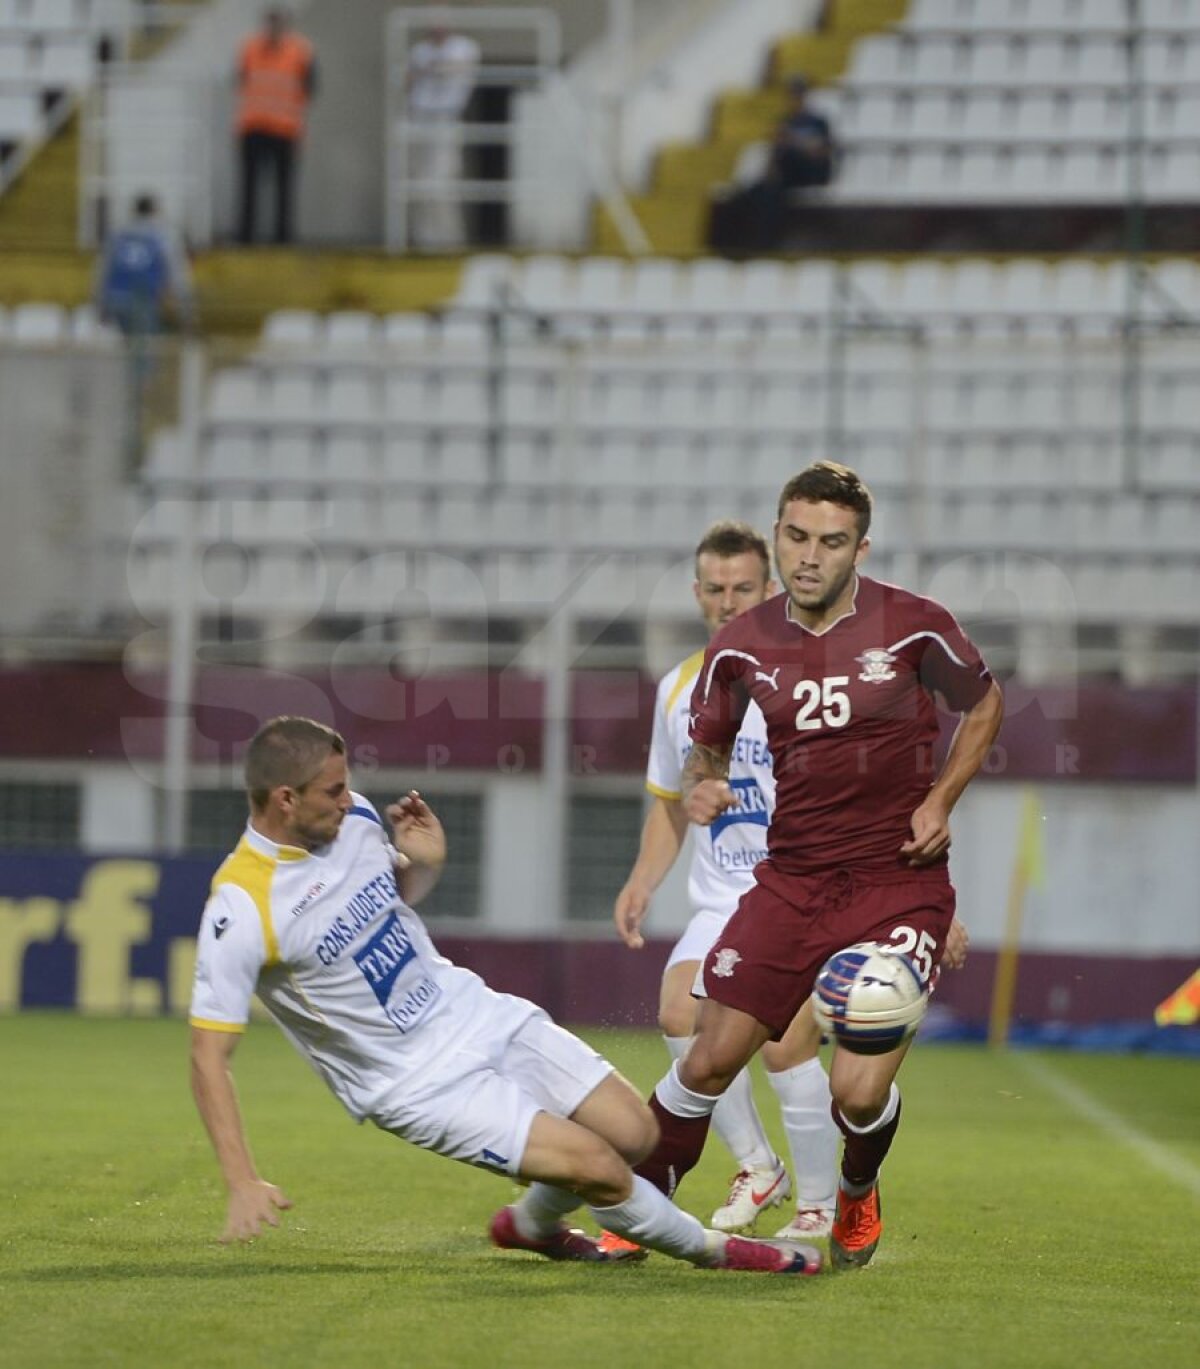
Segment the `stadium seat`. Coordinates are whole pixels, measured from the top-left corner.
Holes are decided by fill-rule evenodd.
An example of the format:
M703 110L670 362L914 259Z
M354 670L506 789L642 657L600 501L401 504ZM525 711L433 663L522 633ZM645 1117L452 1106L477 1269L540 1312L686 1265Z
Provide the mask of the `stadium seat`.
M86 35L64 34L48 39L41 44L41 55L36 67L36 75L40 84L45 88L79 90L90 85L95 77L95 59L91 41Z
M0 89L0 142L18 142L40 135L44 128L40 94L35 87L19 88Z
M571 304L574 294L574 266L566 258L549 255L533 255L523 263L517 282L517 300L536 313L554 315L564 312Z
M494 308L502 294L513 284L515 264L512 258L499 254L480 253L468 257L453 304L458 308L485 310Z
M337 431L328 433L322 446L323 466L322 474L325 481L332 483L364 484L378 489L380 478L377 433Z
M326 318L325 336L328 346L337 349L343 348L356 349L368 352L378 345L379 337L378 320L374 315L363 311L334 312Z
M69 335L67 311L56 305L31 303L19 305L11 312L9 335L13 342L30 345L57 345L66 341Z
M390 348L423 348L431 342L431 332L436 334L436 330L431 327L431 321L428 315L420 312L391 313L383 320L383 343Z
M679 309L685 302L681 270L677 263L663 259L647 258L636 261L633 265L628 290L628 307L639 312L654 314L666 314Z
M437 330L437 340L440 347L447 352L473 353L482 352L488 343L488 323L485 317L462 314L451 311L441 317Z
M201 447L201 472L210 483L243 482L266 479L266 472L262 458L262 447L257 437L248 432L217 433Z
M265 319L262 340L268 346L308 347L312 348L318 345L324 332L321 317L311 311L287 309L274 311Z
M24 83L27 77L34 76L35 64L31 57L28 46L24 39L15 35L9 36L0 33L0 82Z
M703 258L693 263L686 273L683 304L699 312L710 312L717 314L734 310L738 307L741 288L740 267L723 259Z
M321 405L321 411L330 423L374 426L378 424L382 410L381 379L373 369L340 367L331 372Z

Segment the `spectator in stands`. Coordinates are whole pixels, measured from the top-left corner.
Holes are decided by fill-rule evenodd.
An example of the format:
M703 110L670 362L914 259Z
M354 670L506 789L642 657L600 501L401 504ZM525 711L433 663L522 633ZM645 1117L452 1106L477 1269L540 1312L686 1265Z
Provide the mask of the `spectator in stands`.
M119 328L127 343L126 382L126 446L131 470L140 458L147 407L147 394L157 366L155 339L171 318L180 328L190 327L193 319L193 299L188 262L180 239L160 218L157 199L146 192L136 197L132 219L109 237L97 266L95 304L101 320Z
M262 30L246 38L240 51L237 73L238 98L237 131L240 144L241 182L238 239L246 244L254 240L256 190L263 171L269 169L274 178L276 208L274 241L281 244L293 241L293 192L296 155L304 133L306 110L317 89L317 67L312 43L292 29L287 9L277 6L264 12Z
M830 184L835 175L835 144L829 120L808 105L809 85L803 76L792 77L788 84L789 108L775 131L764 176L756 182L714 203L710 228L710 246L717 250L744 253L778 250L786 235L788 209L797 191Z
M169 313L183 326L190 324L192 316L192 290L187 259L179 239L160 218L157 198L148 193L137 196L130 222L110 235L98 265L95 304L101 319L118 327L126 337L151 335L162 331Z
M457 251L464 243L462 204L455 185L461 174L462 152L462 119L474 91L481 54L477 41L438 24L410 50L404 77L405 99L411 139L410 178L424 184L413 196L412 241L420 248L438 251Z

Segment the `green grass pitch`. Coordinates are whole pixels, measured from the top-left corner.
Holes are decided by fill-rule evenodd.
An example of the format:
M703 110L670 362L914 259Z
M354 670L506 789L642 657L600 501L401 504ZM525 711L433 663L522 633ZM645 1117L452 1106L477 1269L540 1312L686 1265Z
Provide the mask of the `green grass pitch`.
M254 1024L235 1059L243 1107L260 1170L296 1201L282 1228L243 1248L217 1245L224 1205L215 1162L186 1088L186 1028L172 1020L114 1021L34 1014L0 1020L0 1368L243 1369L541 1367L829 1366L1070 1369L1191 1369L1200 1359L1200 1064L1185 1060L1040 1054L1050 1073L1031 1071L1022 1055L934 1045L917 1047L904 1068L905 1118L882 1187L887 1231L868 1270L803 1280L702 1272L658 1256L634 1266L563 1266L488 1247L485 1223L514 1190L504 1180L426 1155L369 1127L355 1128L272 1025ZM589 1033L641 1089L654 1083L666 1056L650 1033ZM714 1141L679 1197L704 1216L722 1199L730 1161ZM779 1140L773 1096L760 1079L760 1103ZM761 1223L768 1234L784 1220L774 1210ZM1081 1095L1103 1112L1080 1116Z

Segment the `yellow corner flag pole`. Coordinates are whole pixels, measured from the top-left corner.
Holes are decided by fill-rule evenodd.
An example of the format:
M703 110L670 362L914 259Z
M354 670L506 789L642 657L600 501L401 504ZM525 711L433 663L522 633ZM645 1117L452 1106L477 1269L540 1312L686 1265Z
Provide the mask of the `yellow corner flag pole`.
M1003 938L997 960L990 1013L988 1043L991 1048L1002 1048L1007 1043L1015 994L1019 953L1026 895L1030 887L1043 887L1045 878L1045 859L1042 835L1042 813L1036 791L1028 790L1023 797L1017 846L1011 875Z
M1197 969L1184 984L1160 1004L1155 1011L1155 1021L1158 1026L1178 1025L1183 1026L1194 1025L1200 1022L1200 969Z

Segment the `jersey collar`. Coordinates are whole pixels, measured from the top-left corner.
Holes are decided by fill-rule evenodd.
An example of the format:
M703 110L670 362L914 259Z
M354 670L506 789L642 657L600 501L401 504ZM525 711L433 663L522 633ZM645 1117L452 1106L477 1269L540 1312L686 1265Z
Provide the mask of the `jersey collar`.
M244 836L247 844L256 851L272 859L283 862L292 862L307 859L311 853L302 848L277 843L263 835L254 828L251 818L247 820Z
M783 597L785 604L785 618L788 623L814 637L821 637L826 635L844 620L855 615L857 611L857 599L861 581L857 571L855 571L854 590L850 607L841 615L823 629L817 631L792 618L790 612L791 602L790 595L784 592Z

